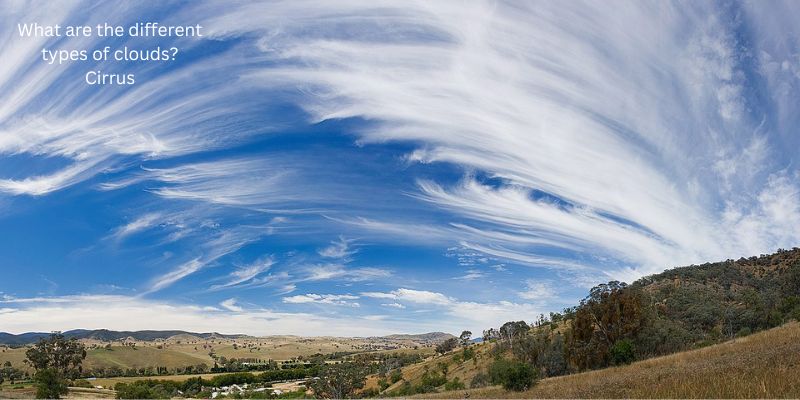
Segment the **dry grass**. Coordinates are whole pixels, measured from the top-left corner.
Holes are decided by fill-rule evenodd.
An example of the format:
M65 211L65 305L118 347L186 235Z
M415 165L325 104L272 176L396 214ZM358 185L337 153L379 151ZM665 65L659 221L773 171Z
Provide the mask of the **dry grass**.
M2 347L0 350L0 366L7 361L10 361L14 367L19 368L25 368L24 360L26 359L25 353L28 348L8 348Z
M112 390L101 389L79 388L70 387L68 394L62 398L69 399L113 399L116 393ZM9 386L4 386L0 387L0 399L31 399L35 397L36 391L35 386L28 384L20 388L19 385Z
M534 389L524 392L508 392L498 387L429 394L419 397L430 398L463 398L466 392L472 398L800 398L800 324L795 322L770 330L710 347L647 360L625 366L542 380Z
M192 355L177 351L171 350L162 350L152 347L140 347L133 348L125 346L117 346L110 349L94 349L87 352L87 357L84 363L84 368L88 370L99 368L104 368L115 366L125 369L132 368L142 368L150 366L165 366L171 368L178 366L196 365L201 363L210 364L210 358L206 355Z

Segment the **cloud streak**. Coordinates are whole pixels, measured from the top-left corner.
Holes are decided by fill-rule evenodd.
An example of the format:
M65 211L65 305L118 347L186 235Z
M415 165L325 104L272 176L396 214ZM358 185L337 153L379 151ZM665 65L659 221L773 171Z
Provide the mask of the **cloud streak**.
M104 227L99 241L117 251L145 251L139 304L188 282L206 292L270 288L278 306L356 301L330 297L332 284L352 285L360 300L375 299L386 313L423 305L441 309L453 318L517 319L539 310L539 303L560 294L559 279L586 285L610 279L631 280L672 266L753 255L800 244L800 172L797 159L800 94L800 36L793 30L800 8L796 2L691 3L579 2L564 3L355 1L298 1L168 4L162 23L201 23L208 33L202 40L161 40L159 46L180 45L184 58L163 68L134 63L123 67L143 78L134 87L94 89L80 81L83 68L109 69L105 63L50 68L37 60L38 49L60 45L49 39L0 40L0 97L0 203L29 200L52 207L48 200L121 201L117 226ZM36 1L9 3L0 13L0 35L10 39L19 20L66 24L127 23L151 14L149 5L131 5L122 12L112 2L54 4ZM525 283L531 274L548 274L548 284L532 282L514 295L537 304L457 299L448 289L434 292L406 288L421 271L461 288L503 273ZM217 322L243 322L249 330L273 316L295 322L296 315L250 310L237 298L214 298L207 303L244 316L215 316ZM458 270L430 271L404 264L405 250L454 249ZM2 309L33 327L33 317L56 309L51 301L27 309ZM207 326L196 318L202 310L154 303L169 315L187 310L187 325ZM87 298L66 298L70 312L85 311ZM395 290L377 291L364 286L397 279ZM101 44L93 38L75 38L69 45L89 48Z

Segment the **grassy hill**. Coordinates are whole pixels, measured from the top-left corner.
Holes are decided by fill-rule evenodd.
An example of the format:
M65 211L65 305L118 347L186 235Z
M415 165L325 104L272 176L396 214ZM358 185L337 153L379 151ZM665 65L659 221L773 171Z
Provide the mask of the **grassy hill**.
M631 284L612 282L596 286L578 306L544 316L529 324L523 321L510 321L498 329L483 331L488 343L470 347L477 353L474 359L464 361L464 356L458 352L428 359L424 363L403 368L401 381L397 372L383 377L371 377L367 388L382 388L384 394L407 395L443 388L446 381L449 387L485 385L490 379L485 374L497 356L530 366L542 377L553 377L620 365L721 343L779 326L791 320L800 320L800 248L790 250L781 250L774 254L671 269L659 274L643 278ZM748 371L748 367L742 366L729 359L719 359L732 371ZM526 319L534 316L519 316Z
M421 398L463 398L467 392L471 398L796 398L800 396L800 325L796 322L791 322L782 326L708 347L640 361L626 366L614 367L564 376L543 379L533 389L523 392L508 392L499 387L490 387L417 395ZM407 367L403 376L413 380L424 367L435 368L440 359L429 359L426 363Z
M115 346L108 349L102 348L89 350L84 365L84 369L91 370L101 368L118 367L124 370L132 368L136 369L154 366L164 366L170 368L192 365L203 364L209 365L213 363L209 356L202 354L190 354L179 351L167 349L159 349L152 347L145 347L139 346L135 348L127 346Z

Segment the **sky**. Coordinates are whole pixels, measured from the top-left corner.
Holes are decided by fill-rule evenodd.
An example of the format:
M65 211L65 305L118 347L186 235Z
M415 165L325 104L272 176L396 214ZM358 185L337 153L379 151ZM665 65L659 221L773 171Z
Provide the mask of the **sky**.
M629 281L673 267L768 253L800 244L800 30L800 3L772 1L733 2L603 1L580 2L424 1L109 2L0 0L0 330L14 333L76 329L176 329L223 333L364 336L397 333L481 331L510 320L527 320L574 305L595 285L612 280ZM18 22L68 25L127 24L202 25L202 38L19 38ZM41 48L71 49L104 47L179 48L175 62L91 62L48 65L40 60ZM135 73L135 85L86 85L84 73Z

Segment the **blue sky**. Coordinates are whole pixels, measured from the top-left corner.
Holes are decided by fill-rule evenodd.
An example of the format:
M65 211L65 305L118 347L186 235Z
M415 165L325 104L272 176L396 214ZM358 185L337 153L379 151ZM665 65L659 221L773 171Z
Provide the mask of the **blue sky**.
M58 3L2 0L0 22L0 331L21 332L80 328L173 329L257 334L358 335L469 329L475 333L508 320L528 319L575 304L593 285L613 279L628 281L672 267L771 252L800 244L799 116L800 37L793 27L800 11L794 2L571 2L567 3L354 1L172 2L144 5L78 1ZM17 23L126 25L149 20L166 25L203 25L205 37L153 39L19 38ZM127 47L180 47L176 61L161 63L71 63L49 66L38 59L40 49ZM87 86L83 76L88 70L136 74L134 86Z

